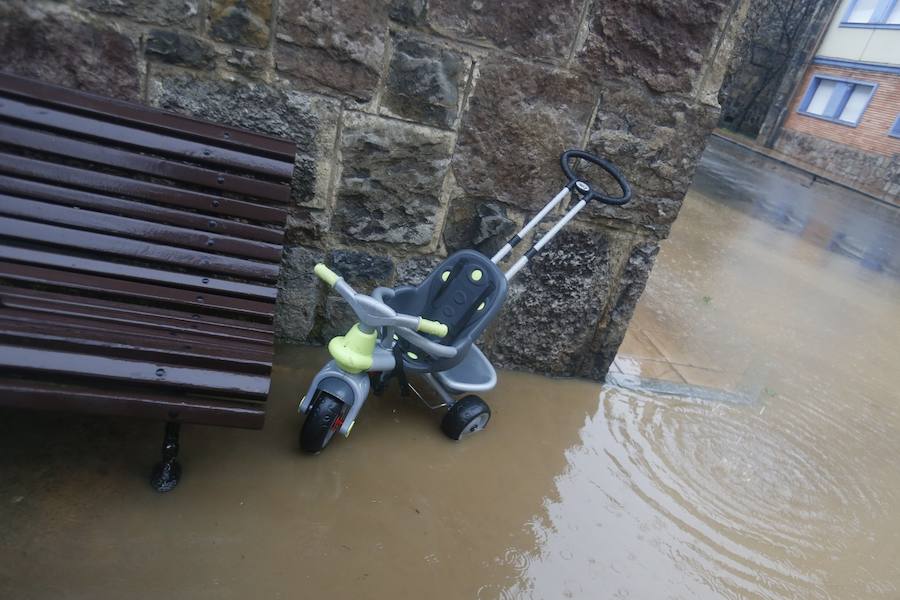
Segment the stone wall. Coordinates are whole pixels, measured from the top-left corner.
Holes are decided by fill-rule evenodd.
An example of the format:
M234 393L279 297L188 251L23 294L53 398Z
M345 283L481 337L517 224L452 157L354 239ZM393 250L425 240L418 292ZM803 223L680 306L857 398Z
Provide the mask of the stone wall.
M795 0L789 4L782 0L751 0L747 13L737 37L735 50L720 92L721 113L720 126L753 137L759 134L774 104L779 101L782 85L786 80L794 82L795 77L801 77L815 46L828 24L828 17L836 5L838 0Z
M819 45L840 5L839 0L818 0L816 8L812 13L803 32L799 36L778 87L771 98L765 118L759 129L756 142L768 148L773 148L785 120L789 114L789 106Z
M853 188L866 192L891 203L900 205L900 154L887 155L878 153L867 152L851 146L791 129L784 128L778 139L775 149L825 173L834 180Z
M736 40L736 49L720 90L719 99L721 105L720 126L746 135L755 137L765 117L771 98L780 81L780 62L784 61L785 48L779 37L773 2L769 0L751 0L747 16Z
M464 246L492 252L562 185L557 156L568 147L586 147L618 163L635 186L635 201L623 208L592 206L511 287L508 307L481 344L500 365L602 379L621 341L658 250L676 216L708 134L718 118L717 94L747 0L389 0L157 0L12 0L0 6L0 45L4 69L296 140L299 148L276 326L281 340L319 343L348 325L348 310L310 274L314 262L324 259L362 289L418 280L442 256Z

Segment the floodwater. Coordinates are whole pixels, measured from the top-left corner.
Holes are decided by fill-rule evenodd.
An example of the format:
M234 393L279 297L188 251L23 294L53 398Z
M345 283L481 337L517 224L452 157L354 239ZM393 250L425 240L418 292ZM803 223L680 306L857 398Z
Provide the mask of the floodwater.
M527 374L501 373L501 385L486 397L495 415L486 431L458 444L444 439L438 428L439 415L394 394L371 399L348 440L339 439L318 457L298 453L296 401L324 356L320 350L286 348L279 354L266 428L261 432L185 426L182 433L184 481L172 494L156 495L144 482L162 437L159 423L5 411L0 416L0 597L21 600L36 598L547 598L899 598L900 587L900 284L884 261L870 261L770 215L772 203L790 204L769 181L763 210L749 188L733 195L717 173L720 154L714 147L659 258L633 326L653 334L668 361L741 375L741 402L713 401L573 380L551 380ZM855 203L828 202L834 231L860 217Z

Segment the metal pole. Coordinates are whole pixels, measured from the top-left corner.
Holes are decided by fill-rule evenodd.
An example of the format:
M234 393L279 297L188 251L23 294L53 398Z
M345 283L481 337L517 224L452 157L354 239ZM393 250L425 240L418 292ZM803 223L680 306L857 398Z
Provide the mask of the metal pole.
M558 194L545 205L543 209L497 252L491 259L493 263L497 264L506 257L517 244L521 242L522 238L533 228L571 192L568 186L562 189Z
M543 249L545 245L551 241L564 226L568 224L587 203L583 198L567 212L538 242L513 264L513 265L505 274L506 279L509 281L536 255Z

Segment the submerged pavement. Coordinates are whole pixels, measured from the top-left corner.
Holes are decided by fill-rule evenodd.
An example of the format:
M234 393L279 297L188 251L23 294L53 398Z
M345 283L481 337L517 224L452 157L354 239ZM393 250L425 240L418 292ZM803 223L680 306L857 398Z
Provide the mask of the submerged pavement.
M734 157L734 149L713 143L661 255L607 385L502 372L498 389L485 396L495 414L486 432L456 444L438 430L439 415L395 394L371 399L348 440L339 439L318 457L298 453L296 402L325 354L316 349L283 349L279 354L266 428L260 432L185 426L182 433L184 481L171 495L156 495L145 482L163 433L159 423L9 411L0 412L0 598L479 598L896 598L900 593L900 369L900 288L892 256L865 247L895 248L900 237L892 209Z

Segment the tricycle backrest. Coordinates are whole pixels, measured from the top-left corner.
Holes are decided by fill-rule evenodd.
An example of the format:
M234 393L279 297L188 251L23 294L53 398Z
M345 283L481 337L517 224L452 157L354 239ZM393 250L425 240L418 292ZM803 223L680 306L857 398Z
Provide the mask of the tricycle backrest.
M507 282L501 270L483 254L472 250L463 250L455 253L439 264L420 285L397 288L394 298L388 302L396 311L420 316L445 323L450 331L445 338L435 341L458 348L456 357L449 359L437 359L413 350L404 352L405 368L414 371L442 371L450 368L462 360L472 343L479 337L501 309L507 293Z

